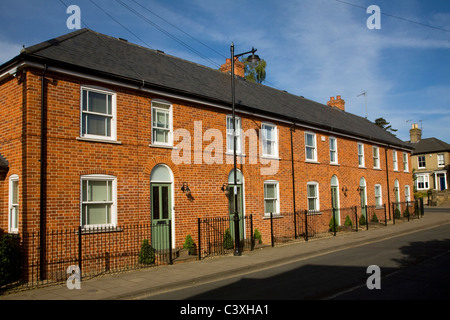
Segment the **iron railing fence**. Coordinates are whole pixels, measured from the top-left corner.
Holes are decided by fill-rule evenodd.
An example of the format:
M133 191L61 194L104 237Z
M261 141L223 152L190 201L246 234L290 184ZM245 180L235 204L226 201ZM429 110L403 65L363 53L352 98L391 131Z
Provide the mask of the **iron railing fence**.
M106 274L173 263L171 221L164 221L164 223L127 225L114 227L101 227L52 230L45 233L46 245L44 249L39 246L41 236L40 232L23 233L17 237L21 252L21 277L12 283L2 287L6 288L12 285L17 288L65 282L73 270L78 270L80 277L84 279Z
M424 211L423 198L420 198L413 201L399 202L392 202L391 207L392 205L392 213L393 211L392 219L394 224L397 222L409 221L411 219L418 219L424 216Z
M228 216L224 217L198 218L198 243L197 247L198 259L200 260L208 256L222 255L232 253L235 249L235 236L234 227L235 222L234 217ZM240 251L250 251L254 249L253 226L252 214L239 219L240 245Z

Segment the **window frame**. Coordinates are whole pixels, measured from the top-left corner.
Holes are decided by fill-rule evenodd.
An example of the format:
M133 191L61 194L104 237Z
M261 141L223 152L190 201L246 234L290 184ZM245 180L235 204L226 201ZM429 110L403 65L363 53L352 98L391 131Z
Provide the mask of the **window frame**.
M311 181L307 183L307 193L306 191L307 199L307 205L308 211L313 211L318 212L320 211L320 207L319 188L319 183L314 181ZM309 194L309 188L310 186L314 186L315 188L315 193L316 193L315 197L311 197ZM315 209L311 209L310 206L310 199L314 199L314 203Z
M382 195L382 185L380 184L375 184L374 189L375 200L375 204L377 208L381 208L383 206ZM377 189L379 189L379 193L377 196Z
M228 127L229 123L232 127L232 115L227 115L226 118L226 153L234 153L234 145L233 147L234 140L233 131L233 127L230 128ZM238 116L235 116L236 128L236 154L240 155L243 153L242 146L242 118ZM229 146L230 144L232 148L228 148Z
M338 164L338 155L337 138L335 137L329 137L329 141L330 155L330 163L333 164ZM331 141L334 140L335 148L333 149L332 150ZM333 162L332 159L332 155L334 151L335 160Z
M80 89L80 137L88 139L95 139L109 141L116 141L117 137L116 118L117 101L117 97L116 92L108 89L91 86L87 86L83 85ZM97 93L106 95L111 97L111 114L106 114L90 111L88 110L84 110L84 94L85 90L87 93L87 102L89 99L89 92ZM105 136L95 134L87 133L87 122L84 128L83 126L83 120L86 115L90 115L103 117L110 118L110 136L105 135ZM89 107L86 105L86 109ZM107 130L105 127L105 133Z
M411 201L411 196L410 191L411 189L409 185L405 185L405 201L407 202L411 202L410 199Z
M421 155L417 156L418 165L418 169L425 169L426 167L426 156L424 155ZM421 162L423 162L423 166L421 166ZM422 161L419 159L423 158L423 161Z
M20 197L19 180L19 176L16 174L14 174L9 177L8 206L8 233L19 233L19 219ZM14 201L14 192L17 192L16 201ZM15 215L12 214L13 208L15 208ZM16 188L13 186L16 185Z
M358 167L363 168L365 168L365 160L364 149L364 145L363 143L359 143L357 144L358 158ZM361 150L361 154L360 152Z
M88 175L82 175L80 178L80 226L84 229L90 229L110 227L117 227L117 178L116 176L100 174L90 174ZM104 181L111 182L111 199L106 200L102 201L94 201L84 200L84 181ZM97 224L87 224L87 212L83 209L89 205L97 205L101 204L110 205L110 222L103 223Z
M313 162L317 162L317 137L316 133L309 131L305 131L305 136L304 134L305 140L305 161ZM307 138L308 135L310 135L313 137L313 141L314 145L312 146L308 145L307 142L308 139ZM308 158L308 148L312 149L313 153L313 157L312 159Z
M403 153L403 171L405 172L409 172L409 168L408 153L404 152Z
M429 175L427 174L417 174L416 177L416 186L417 190L428 190L429 188ZM423 182L420 182L419 179L419 178L423 178ZM420 187L419 184L420 183L423 183L423 187Z
M278 158L278 130L277 125L270 123L266 122L262 122L261 125L261 149L262 155L263 157L274 158ZM274 139L269 140L267 139L267 135L265 133L265 127L269 127L273 128L274 135L275 135ZM273 143L273 150L272 154L266 153L265 146L265 141L269 141Z
M156 146L169 146L169 147L173 146L173 106L170 102L162 100L156 99L152 99L151 104L151 145ZM154 111L162 111L168 115L168 119L169 123L168 128L154 127ZM156 141L156 135L154 134L154 130L163 130L168 131L167 142ZM155 104L164 105L162 106L156 106Z
M372 147L373 155L373 168L375 169L379 169L381 168L380 163L380 158L379 147L375 146Z
M398 168L398 160L397 151L395 150L391 151L393 152L393 170L395 171L399 171Z
M445 155L442 153L438 153L437 156L437 166L440 167L444 167L445 165ZM440 156L442 159L442 164L440 164Z
M264 183L263 198L264 196L264 215L266 216L270 216L270 212L266 212L266 201L275 201L275 208L276 212L272 212L273 215L280 215L280 210L279 191L279 182L275 180L265 180ZM269 185L274 185L275 187L275 194L276 198L266 198L266 186Z

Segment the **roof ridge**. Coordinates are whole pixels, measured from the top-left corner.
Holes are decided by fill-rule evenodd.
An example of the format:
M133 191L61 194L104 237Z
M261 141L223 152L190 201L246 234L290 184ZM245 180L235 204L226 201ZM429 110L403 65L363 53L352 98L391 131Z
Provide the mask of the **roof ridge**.
M21 51L20 53L23 54L33 54L41 50L43 50L56 44L58 44L67 40L73 38L91 30L87 28L83 28L61 36L56 37L28 47L24 47Z

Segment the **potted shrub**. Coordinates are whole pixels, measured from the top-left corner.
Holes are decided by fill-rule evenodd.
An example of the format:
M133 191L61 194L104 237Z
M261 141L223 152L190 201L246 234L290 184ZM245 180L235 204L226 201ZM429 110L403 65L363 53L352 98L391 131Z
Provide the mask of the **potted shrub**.
M328 229L332 232L337 232L338 230L338 226L337 221L336 223L334 217L332 217L329 223L329 225L330 229Z
M366 224L366 219L364 215L361 215L359 221L359 225L361 226L365 226Z
M193 240L191 235L189 234L188 234L185 239L185 241L183 245L183 249L186 249L189 255L194 255L196 250L196 246Z
M394 216L396 219L400 219L401 217L400 211L397 207L394 212Z
M372 222L376 223L379 222L379 221L375 213L374 213L372 218L371 221Z

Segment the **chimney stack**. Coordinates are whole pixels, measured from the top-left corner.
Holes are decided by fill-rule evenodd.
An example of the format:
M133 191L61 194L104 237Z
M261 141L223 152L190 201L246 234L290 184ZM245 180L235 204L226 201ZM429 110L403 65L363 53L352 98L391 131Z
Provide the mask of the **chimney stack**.
M239 76L243 78L245 77L245 64L242 62L236 59L236 60L234 63L234 71L235 75ZM231 73L231 59L227 57L226 61L227 62L220 67L220 71L226 73Z
M336 99L334 97L330 97L330 101L327 102L327 105L331 107L336 107L341 110L344 111L345 111L345 101L340 97L342 96L338 95L337 94Z
M413 122L412 127L410 130L410 140L412 143L416 143L420 141L421 140L422 130L418 128L418 124Z

